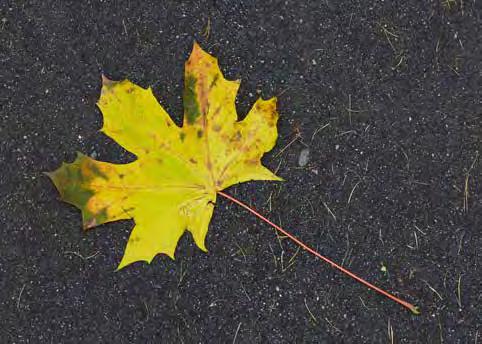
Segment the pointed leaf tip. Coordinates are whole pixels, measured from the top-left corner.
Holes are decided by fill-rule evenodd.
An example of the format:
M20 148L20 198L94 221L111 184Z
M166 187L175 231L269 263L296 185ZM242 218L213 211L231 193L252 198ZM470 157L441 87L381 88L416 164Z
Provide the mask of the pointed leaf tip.
M193 42L193 46L192 49L191 54L194 52L204 51L196 40Z
M101 78L103 86L104 85L108 85L112 83L114 81L105 76L105 74L101 74Z
M53 173L53 171L42 171L41 173L46 176L50 178L51 179L52 179Z
M192 64L198 64L200 60L202 60L208 62L214 63L215 66L218 66L218 62L217 58L213 56L205 50L195 41L193 45L193 47L189 57L187 61L186 62L187 65Z

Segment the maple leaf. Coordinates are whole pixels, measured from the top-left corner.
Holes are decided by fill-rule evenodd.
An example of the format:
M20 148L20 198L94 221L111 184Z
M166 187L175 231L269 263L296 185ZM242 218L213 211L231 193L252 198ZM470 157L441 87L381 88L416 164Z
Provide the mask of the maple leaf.
M266 100L258 99L244 120L239 122L234 102L240 82L226 80L219 68L217 60L194 43L193 50L185 65L183 102L184 106L184 121L182 127L178 127L158 102L150 89L144 89L127 80L116 82L103 77L103 84L98 105L102 112L104 121L101 131L137 157L135 161L125 164L114 164L95 160L79 153L74 163L65 163L55 171L48 173L64 201L81 209L84 229L88 229L107 222L125 219L134 219L135 225L130 235L119 269L137 261L151 262L158 253L165 253L173 259L178 240L187 228L199 248L206 252L205 239L216 199L217 192L237 183L253 180L282 180L261 164L260 159L264 153L271 150L277 139L277 125L276 97Z

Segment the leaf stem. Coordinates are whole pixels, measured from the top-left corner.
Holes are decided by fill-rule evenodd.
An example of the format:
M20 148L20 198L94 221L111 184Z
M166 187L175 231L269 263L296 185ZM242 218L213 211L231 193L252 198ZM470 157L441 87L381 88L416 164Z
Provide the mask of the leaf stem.
M302 248L318 258L326 262L335 268L371 289L377 292L398 303L408 309L414 314L420 314L418 307L400 299L384 290L372 284L332 261L328 258L322 255L312 248L308 246L294 236L259 213L244 203L230 195L221 191L217 191L218 194L226 198L244 208L262 220L267 223L286 236Z

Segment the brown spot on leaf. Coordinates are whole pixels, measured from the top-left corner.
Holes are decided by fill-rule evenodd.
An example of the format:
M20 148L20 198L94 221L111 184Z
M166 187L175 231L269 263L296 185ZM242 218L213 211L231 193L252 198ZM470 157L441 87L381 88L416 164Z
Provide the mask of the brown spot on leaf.
M210 90L216 85L219 78L219 74L216 74L211 83L209 87L209 91Z
M215 111L212 113L211 117L215 119L217 118L221 111L221 106L220 106L218 107L217 107Z
M203 130L198 130L197 133L197 137L200 138L203 136Z
M209 109L208 89L206 87L207 82L206 77L207 76L203 74L201 75L200 75L198 80L199 84L198 89L198 94L197 92L198 97L199 107L202 114L205 115L208 113Z
M141 239L137 236L131 236L128 241L131 243L139 242L140 240Z
M221 126L220 126L216 124L216 125L213 126L213 129L215 132L219 132L221 130Z
M197 164L197 160L193 159L195 158L190 158L189 161L194 164Z
M179 135L180 140L183 142L185 140L186 134L183 132L182 131Z
M95 218L91 218L89 221L84 224L84 228L85 230L95 227L97 224L97 222Z

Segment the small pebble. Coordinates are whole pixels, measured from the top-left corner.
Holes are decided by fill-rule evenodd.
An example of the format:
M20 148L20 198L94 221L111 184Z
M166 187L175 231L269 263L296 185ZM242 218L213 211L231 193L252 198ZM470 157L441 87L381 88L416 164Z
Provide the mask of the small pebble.
M306 166L309 160L309 152L310 152L308 148L303 148L305 149L301 150L298 160L298 164L301 168L302 167Z

